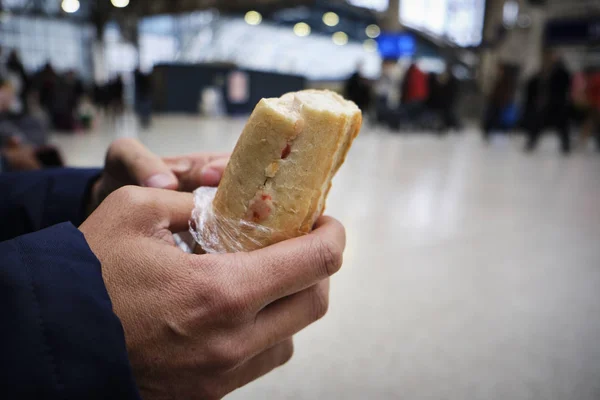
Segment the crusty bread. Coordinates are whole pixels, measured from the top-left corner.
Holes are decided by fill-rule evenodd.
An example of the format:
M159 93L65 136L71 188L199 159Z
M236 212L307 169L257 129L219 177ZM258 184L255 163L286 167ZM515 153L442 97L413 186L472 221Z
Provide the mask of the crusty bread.
M316 220L324 211L326 198L331 186L331 180L344 161L352 142L359 132L362 121L361 111L355 104L330 91L306 90L287 94L279 98L262 99L255 108L238 141L218 188L213 204L213 209L218 219L243 220L258 224L269 229L255 230L250 226L245 228L243 234L222 239L243 241L241 248L247 251L310 232ZM240 247L228 247L232 251Z

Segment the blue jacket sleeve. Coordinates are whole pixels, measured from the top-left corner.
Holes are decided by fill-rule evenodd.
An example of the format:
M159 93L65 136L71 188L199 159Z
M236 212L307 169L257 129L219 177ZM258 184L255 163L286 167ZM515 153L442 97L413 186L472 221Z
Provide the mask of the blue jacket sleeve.
M6 399L59 399L63 400L98 399L140 399L132 374L127 355L123 330L119 320L112 310L112 306L102 278L100 263L89 248L82 233L69 222L58 225L0 243L0 366L0 397Z
M50 169L34 172L6 173L0 173L0 241L11 239L21 235L39 230L61 222L71 222L77 226L83 222L84 216L85 198L91 184L100 173L98 169Z

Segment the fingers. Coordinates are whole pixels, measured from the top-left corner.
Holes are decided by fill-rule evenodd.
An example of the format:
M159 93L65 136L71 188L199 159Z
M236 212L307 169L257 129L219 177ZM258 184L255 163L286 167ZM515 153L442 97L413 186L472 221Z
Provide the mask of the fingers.
M194 206L192 194L173 191L150 188L141 188L133 186L126 186L121 188L109 196L105 202L107 207L112 207L116 210L126 210L128 215L132 215L136 221L139 221L139 227L146 227L151 226L156 229L168 229L175 233L188 230L188 222Z
M249 253L242 253L213 256L216 263L221 263L227 268L235 264L236 274L228 274L229 283L240 297L256 303L248 305L260 309L276 300L295 293L314 285L337 272L341 266L345 244L345 231L343 226L333 218L321 217L317 223L314 231L307 235L276 244L260 250Z
M284 364L291 359L294 350L293 339L290 338L282 342L257 355L239 367L230 372L228 383L233 385L230 391L243 386L255 380L276 368Z
M198 181L200 184L200 186L218 186L222 176L229 161L229 156L214 160L209 163L202 168Z
M262 348L271 346L283 338L291 336L323 317L326 313L328 309L329 299L329 279L325 279L314 286L292 295L279 300L269 305L258 314L253 328L253 334L249 335L249 340L255 348Z
M169 189L177 189L178 185L178 181L176 176L162 159L153 153L137 140L129 138L124 138L114 141L110 146L107 157L106 165L122 165L133 184L154 188Z
M179 189L183 191L192 191L201 186L217 186L221 179L229 158L229 153L198 153L179 157L165 158L164 161L171 169L175 174L179 180Z
M163 227L168 229L175 233L187 231L189 222L194 205L192 194L165 190L152 190L152 201L159 207L161 207L166 217Z

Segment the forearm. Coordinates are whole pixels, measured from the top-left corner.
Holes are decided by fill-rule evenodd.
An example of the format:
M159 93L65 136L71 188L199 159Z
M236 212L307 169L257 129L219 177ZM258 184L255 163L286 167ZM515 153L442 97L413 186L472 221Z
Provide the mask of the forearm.
M8 241L0 243L0 310L3 328L0 332L0 350L3 373L0 377L0 385L6 398L82 399L118 398L137 399L138 395L129 366L121 324L114 313L102 277L100 263L89 248L82 234L71 224L65 223Z
M0 218L3 222L0 226L0 241L11 239L17 236L36 231L61 222L70 222L78 226L86 216L86 206L89 189L101 172L96 169L52 169L41 171L17 173L6 173L0 174Z

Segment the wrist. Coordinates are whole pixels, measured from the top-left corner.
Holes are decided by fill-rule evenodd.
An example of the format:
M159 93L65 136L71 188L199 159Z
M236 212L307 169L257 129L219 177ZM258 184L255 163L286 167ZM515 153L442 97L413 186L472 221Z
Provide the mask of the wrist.
M96 209L99 204L100 197L100 193L102 178L102 174L100 176L93 178L88 190L89 190L85 198L85 206L84 210L85 214L85 219Z

